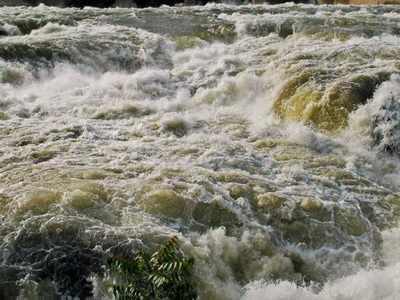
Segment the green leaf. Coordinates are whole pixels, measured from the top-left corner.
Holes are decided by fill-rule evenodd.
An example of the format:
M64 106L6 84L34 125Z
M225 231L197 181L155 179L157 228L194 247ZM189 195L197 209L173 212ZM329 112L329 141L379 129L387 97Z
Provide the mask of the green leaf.
M111 285L111 291L115 299L119 300L144 299L161 299L165 300L184 299L192 300L197 298L196 292L192 278L194 259L191 257L186 257L182 251L180 251L177 237L173 237L151 255L148 255L142 251L138 252L133 260L122 258L112 258L110 265L110 275L114 284Z

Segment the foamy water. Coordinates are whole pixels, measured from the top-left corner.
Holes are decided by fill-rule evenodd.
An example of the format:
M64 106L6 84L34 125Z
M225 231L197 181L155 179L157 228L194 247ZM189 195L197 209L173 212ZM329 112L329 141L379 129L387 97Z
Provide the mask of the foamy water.
M195 275L200 299L320 299L324 300L397 299L400 292L400 237L398 228L400 168L399 159L400 41L399 8L390 6L381 7L319 6L286 4L277 6L243 6L209 5L202 7L143 9L63 9L40 6L36 8L1 8L0 69L0 216L1 254L0 299L52 299L56 294L83 298L83 291L89 287L95 299L111 299L102 276L106 257L126 255L140 249L151 250L170 236L177 235L185 252L195 258ZM71 271L82 275L78 280L71 275Z

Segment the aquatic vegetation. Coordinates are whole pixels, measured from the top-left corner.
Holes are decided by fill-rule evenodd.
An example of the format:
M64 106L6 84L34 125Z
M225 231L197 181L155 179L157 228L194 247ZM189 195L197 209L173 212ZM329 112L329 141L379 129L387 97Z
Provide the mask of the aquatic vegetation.
M110 288L113 294L116 299L196 299L197 297L193 275L193 268L194 262L193 258L186 256L179 247L177 238L175 237L170 239L155 252L151 256L143 252L139 252L133 259L113 258L110 261L110 272L113 282Z

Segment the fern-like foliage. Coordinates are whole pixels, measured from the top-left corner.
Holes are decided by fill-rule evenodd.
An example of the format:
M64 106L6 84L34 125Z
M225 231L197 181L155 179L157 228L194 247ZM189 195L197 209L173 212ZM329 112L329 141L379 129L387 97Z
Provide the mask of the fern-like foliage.
M135 300L160 299L187 300L196 299L197 295L195 289L192 278L194 259L188 257L180 250L177 237L173 237L156 251L151 255L141 252L137 253L134 259L113 258L110 263L111 276L114 282L111 287L113 295L117 300Z

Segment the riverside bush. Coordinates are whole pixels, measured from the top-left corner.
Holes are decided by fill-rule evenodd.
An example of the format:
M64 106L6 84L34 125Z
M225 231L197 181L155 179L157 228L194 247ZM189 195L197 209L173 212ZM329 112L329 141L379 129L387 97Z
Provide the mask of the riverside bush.
M110 288L113 295L117 300L156 299L172 299L176 300L183 299L188 300L197 298L192 278L194 259L186 256L180 249L178 243L178 239L174 236L150 256L141 250L133 259L119 258L112 258L110 261L110 273L113 282Z

